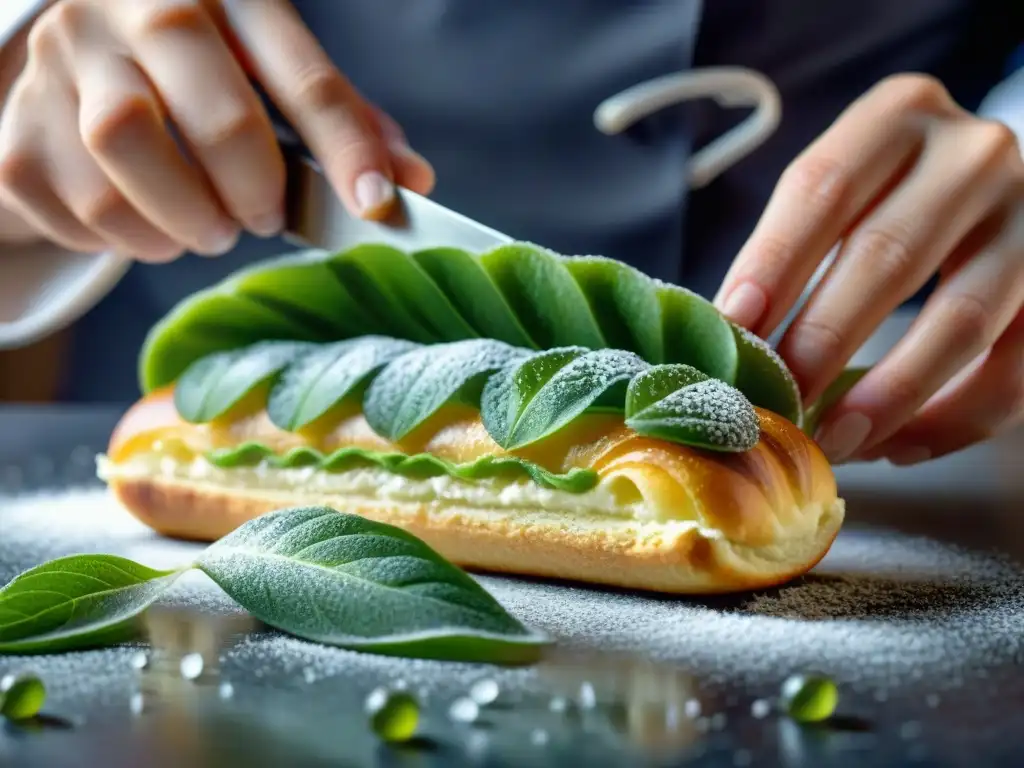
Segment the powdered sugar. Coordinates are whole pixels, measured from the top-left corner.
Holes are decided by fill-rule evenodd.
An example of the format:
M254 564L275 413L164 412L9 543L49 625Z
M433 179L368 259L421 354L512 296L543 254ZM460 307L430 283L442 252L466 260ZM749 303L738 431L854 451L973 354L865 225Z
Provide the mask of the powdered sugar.
M709 679L730 679L773 686L792 670L813 668L860 686L889 686L925 677L954 685L972 670L997 667L1020 658L1024 641L1024 579L1018 567L994 557L957 549L929 539L848 526L815 574L769 594L699 599L660 597L498 577L480 577L483 584L518 620L555 637L563 649L634 652L686 667ZM0 499L0 583L46 559L74 552L113 552L154 567L168 567L192 560L203 547L157 537L118 508L103 491L87 490ZM433 693L462 694L484 674L479 665L406 660L344 651L298 640L271 631L245 635L225 653L224 670L285 686L302 686L304 669L311 669L317 681L343 676L355 685L370 686L400 680ZM45 673L56 697L119 695L127 703L133 672L130 647L35 658L24 665ZM163 603L208 614L240 617L241 611L202 574L187 574ZM488 670L504 690L536 686L543 672L536 669Z

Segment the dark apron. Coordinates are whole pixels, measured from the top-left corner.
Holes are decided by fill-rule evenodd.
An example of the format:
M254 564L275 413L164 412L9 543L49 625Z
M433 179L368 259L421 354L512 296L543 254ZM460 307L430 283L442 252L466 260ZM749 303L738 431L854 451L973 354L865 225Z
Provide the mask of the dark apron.
M414 146L432 162L439 176L434 198L509 235L571 254L600 254L626 261L654 276L683 284L711 296L753 225L783 167L853 99L887 74L905 70L932 71L964 85L956 95L968 106L996 82L1011 43L987 38L983 56L962 57L963 38L982 2L966 0L860 0L856 3L809 3L804 0L718 0L705 4L697 0L377 0L371 3L297 0L296 5L338 65L364 93L401 122ZM188 257L166 267L135 266L112 294L78 323L66 391L68 400L131 400L138 396L134 362L147 329L179 300L249 262L293 249L283 241L245 237L233 253L215 260ZM768 142L706 188L688 196L683 170L695 146L714 138L741 118L700 102L667 110L612 138L593 127L593 110L603 99L645 80L691 67L740 64L768 74L783 94L783 124ZM995 18L991 31L1003 29Z

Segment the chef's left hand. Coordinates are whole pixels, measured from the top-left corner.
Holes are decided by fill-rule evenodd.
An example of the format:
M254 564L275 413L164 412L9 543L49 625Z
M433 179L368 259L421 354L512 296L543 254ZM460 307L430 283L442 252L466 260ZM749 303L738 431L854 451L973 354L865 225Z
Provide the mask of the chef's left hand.
M834 246L842 240L835 261L781 341L778 350L796 376L807 404L820 395L886 317L938 273L939 283L908 332L886 356L826 414L815 437L832 462L886 458L895 464L915 463L956 451L1024 421L1024 157L1012 131L1003 124L978 118L957 105L939 81L920 75L899 75L883 81L850 106L834 124L787 167L755 229L728 274L715 302L729 317L761 336L767 336L788 314L810 278Z

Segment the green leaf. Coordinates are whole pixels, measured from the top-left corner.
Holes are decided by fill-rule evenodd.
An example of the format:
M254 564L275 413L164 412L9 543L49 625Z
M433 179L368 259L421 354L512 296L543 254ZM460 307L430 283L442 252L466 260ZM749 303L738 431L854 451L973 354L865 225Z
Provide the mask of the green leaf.
M302 342L269 341L255 344L244 348L207 356L193 363L185 372L175 386L174 401L179 415L188 422L206 423L222 415L258 386L271 384L280 372L301 354L315 349L311 344Z
M269 447L257 442L246 442L230 448L218 449L206 454L207 461L223 469L262 464L285 469L303 467L312 467L329 472L340 472L363 467L376 467L401 476L422 479L446 475L465 482L471 482L500 477L512 480L528 477L540 487L570 493L583 493L594 488L598 481L598 473L582 468L575 468L565 473L554 473L532 462L513 456L483 456L471 462L456 464L427 453L415 454L389 453L354 447L341 448L327 455L309 447L298 447L279 455Z
M537 441L552 434L592 407L606 407L621 410L629 379L649 366L634 353L617 350L602 350L590 351L576 346L537 353L493 376L484 388L481 405L482 421L490 436L505 449L513 450Z
M135 619L164 593L185 570L157 571L121 557L110 555L74 555L54 560L24 572L0 590L0 653L59 652L99 646L129 639L135 631Z
M364 310L373 315L390 336L425 343L432 343L477 337L476 332L457 311L427 273L408 254L385 245L368 244L359 246L335 256L330 264L337 277L353 295L358 297Z
M193 294L150 330L144 343L139 362L140 386L145 393L175 382L192 363L215 352L231 350L265 340L321 340L308 336L310 330L272 308L247 298L227 293L220 287Z
M844 396L871 370L871 366L864 367L850 367L841 372L820 397L806 410L802 427L806 434L813 437L824 414Z
M382 332L384 328L339 281L325 253L310 252L296 257L290 256L257 263L234 274L224 284L224 289L245 297L312 329L311 335L296 338L312 338L333 341Z
M301 356L286 367L270 391L267 408L268 415L272 423L284 430L295 431L317 420L345 399L361 394L369 378L394 359L418 347L415 343L381 336L365 336L360 338L328 345Z
M602 257L589 256L565 258L565 266L581 288L599 325L607 346L634 352L653 365L664 361L664 353L662 318L656 282L639 271L619 262Z
M370 384L364 402L364 414L370 427L378 434L392 441L399 441L434 414L441 406L457 397L476 406L486 378L496 371L530 354L523 350L490 339L474 339L447 344L433 345L417 349L394 360Z
M502 341L515 346L528 348L533 346L533 342L482 265L479 258L455 248L436 248L413 253L412 258L428 274L458 312L474 329L480 337Z
M394 527L324 507L284 509L251 520L204 551L196 564L249 612L270 626L308 640L357 650L414 657L481 662L522 662L536 659L544 641L509 615L478 583L411 534Z
M652 367L637 375L629 384L625 404L626 425L641 435L717 451L738 452L750 450L758 443L760 436L759 421L752 405L738 390L719 380L711 378L690 366L675 364Z
M731 325L739 353L740 362L736 379L733 383L753 404L782 416L800 427L803 422L803 408L799 389L792 375L780 357L765 341L739 326Z
M500 247L481 256L481 264L497 286L537 348L548 349L563 346L580 346L595 349L606 347L606 343L585 296L561 259L553 254L525 244L513 244Z
M662 329L665 349L664 362L689 365L712 377L733 384L738 374L739 357L737 347L730 324L714 306L695 293L678 286L661 284L657 290L662 316Z

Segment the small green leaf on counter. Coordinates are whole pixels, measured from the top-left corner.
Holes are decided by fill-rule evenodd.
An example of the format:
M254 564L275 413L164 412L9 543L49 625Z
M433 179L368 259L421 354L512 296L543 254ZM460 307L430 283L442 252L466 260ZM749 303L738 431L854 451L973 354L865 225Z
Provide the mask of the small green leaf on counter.
M412 657L491 662L523 662L536 660L544 641L508 614L476 581L405 530L325 507L283 509L249 521L207 549L197 560L198 566L249 612L273 627L305 639L356 650Z
M741 392L719 380L708 377L693 367L676 364L655 366L640 373L630 382L626 397L626 424L640 434L706 449L733 452L748 451L758 443L760 436L759 420L753 406Z
M135 619L168 589L183 571L162 571L154 570L127 559L111 555L73 555L54 560L24 572L0 590L0 653L53 652L105 645L132 637L135 627Z

